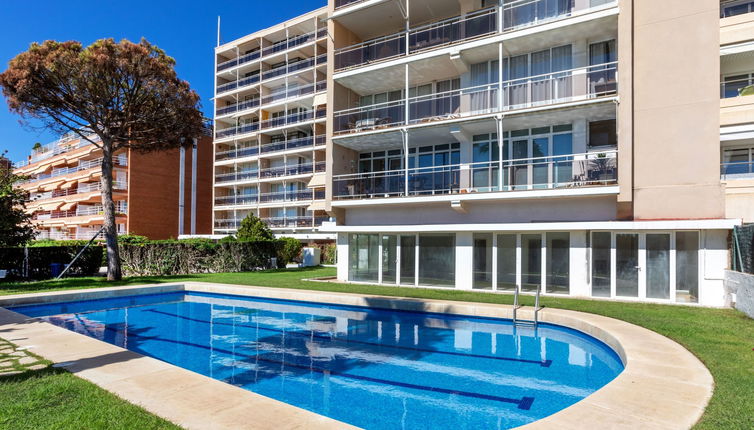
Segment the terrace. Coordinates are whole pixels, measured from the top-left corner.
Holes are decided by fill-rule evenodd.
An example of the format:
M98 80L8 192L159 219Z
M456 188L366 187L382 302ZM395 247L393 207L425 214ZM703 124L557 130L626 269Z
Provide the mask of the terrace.
M388 128L403 125L412 125L489 114L544 107L571 102L591 100L615 96L618 90L618 66L616 61L606 63L507 80L499 84L497 82L427 95L422 95L370 105L337 111L334 114L334 135L345 134Z
M327 36L327 28L323 28L300 35L293 36L275 43L269 46L229 60L217 63L217 72L229 69L258 59L262 59L288 50L314 41Z
M618 175L617 171L618 163L617 150L609 151L507 160L412 168L341 175L333 176L333 196L337 200L440 195L452 195L484 193L498 193L528 190L566 189L606 186L617 184Z

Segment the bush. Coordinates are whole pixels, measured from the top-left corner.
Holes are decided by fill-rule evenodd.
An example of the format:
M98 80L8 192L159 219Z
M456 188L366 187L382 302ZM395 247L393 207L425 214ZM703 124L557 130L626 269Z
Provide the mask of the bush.
M81 246L36 246L28 248L28 273L25 278L32 279L47 279L52 277L51 264L69 264L81 249ZM88 276L98 273L103 257L103 250L101 246L93 245L86 250L66 273L66 276ZM21 247L0 248L0 269L8 270L8 279L24 279L24 273L25 250Z
M285 268L289 262L301 262L301 252L303 248L303 244L298 239L287 237L283 237L280 239L283 243L283 247L279 254L277 262L279 268Z
M145 236L135 235L131 234L122 235L118 236L118 241L119 245L130 245L145 244L151 241Z
M238 272L257 270L267 268L272 257L279 257L284 245L283 241L276 240L270 241L230 242L220 243L199 239L179 241L157 241L139 245L124 245L120 247L120 255L122 260L124 273L128 276L162 276L201 273Z
M251 213L243 219L237 232L236 237L239 241L251 241L274 240L274 235L265 222Z

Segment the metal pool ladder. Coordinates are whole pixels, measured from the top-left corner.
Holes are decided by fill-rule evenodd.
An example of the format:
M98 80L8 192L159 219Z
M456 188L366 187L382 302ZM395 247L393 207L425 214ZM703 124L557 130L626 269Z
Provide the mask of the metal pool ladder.
M517 310L523 306L519 304L520 287L517 283L514 290L513 319L512 317L514 325L524 325L537 327L538 323L538 312L544 307L540 305L541 285L538 285L535 297L534 316L534 320L522 320L517 317Z

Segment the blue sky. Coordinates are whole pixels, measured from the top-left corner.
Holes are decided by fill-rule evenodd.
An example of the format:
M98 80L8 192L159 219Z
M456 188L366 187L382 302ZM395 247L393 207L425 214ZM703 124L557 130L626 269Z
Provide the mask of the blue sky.
M144 36L176 59L178 75L189 82L200 95L204 112L211 118L213 84L213 52L217 37L216 23L218 14L222 21L221 42L229 41L325 5L327 0L287 0L283 3L258 0L188 0L181 2L161 0L132 0L126 1L100 0L39 0L31 2L22 0L0 0L0 70L5 71L9 60L27 48L31 42L49 40L77 40L87 45L97 39L107 37L137 41ZM55 140L55 135L21 127L19 117L9 111L4 98L0 95L0 152L8 149L8 157L15 162L25 158L33 144L38 141L45 143Z

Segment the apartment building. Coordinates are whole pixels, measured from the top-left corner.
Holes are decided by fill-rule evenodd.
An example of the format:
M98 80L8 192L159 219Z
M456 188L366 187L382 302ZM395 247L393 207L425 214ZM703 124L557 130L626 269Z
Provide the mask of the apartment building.
M319 226L329 217L325 211L325 168L327 97L327 8L322 8L269 28L215 47L215 67L214 202L214 231L215 235L232 234L237 230L242 219L251 213L263 219L275 233L307 240L332 240L335 235L319 233Z
M721 33L720 38L720 87L721 109L720 119L721 133L721 154L722 164L721 173L726 195L726 216L730 218L739 218L748 223L754 222L754 144L754 97L748 97L754 93L754 26L754 1L721 1L720 18Z
M146 154L128 150L120 151L115 155L113 193L116 209L117 233L143 235L153 239L177 238L180 234L210 234L212 229L211 221L212 150L210 136L205 136L182 148ZM16 163L15 173L27 178L18 185L30 193L27 209L32 215L37 232L36 239L77 240L88 240L99 232L103 224L103 213L101 201L101 149L75 135L69 134L50 144L36 146L26 161Z
M751 178L754 112L741 89L754 83L750 53L754 34L751 1L690 0L679 2L613 0L329 0L326 168L326 210L333 219L321 228L338 234L338 280L393 285L533 293L718 306L724 304L723 271L728 265L728 240L731 228L754 217Z

